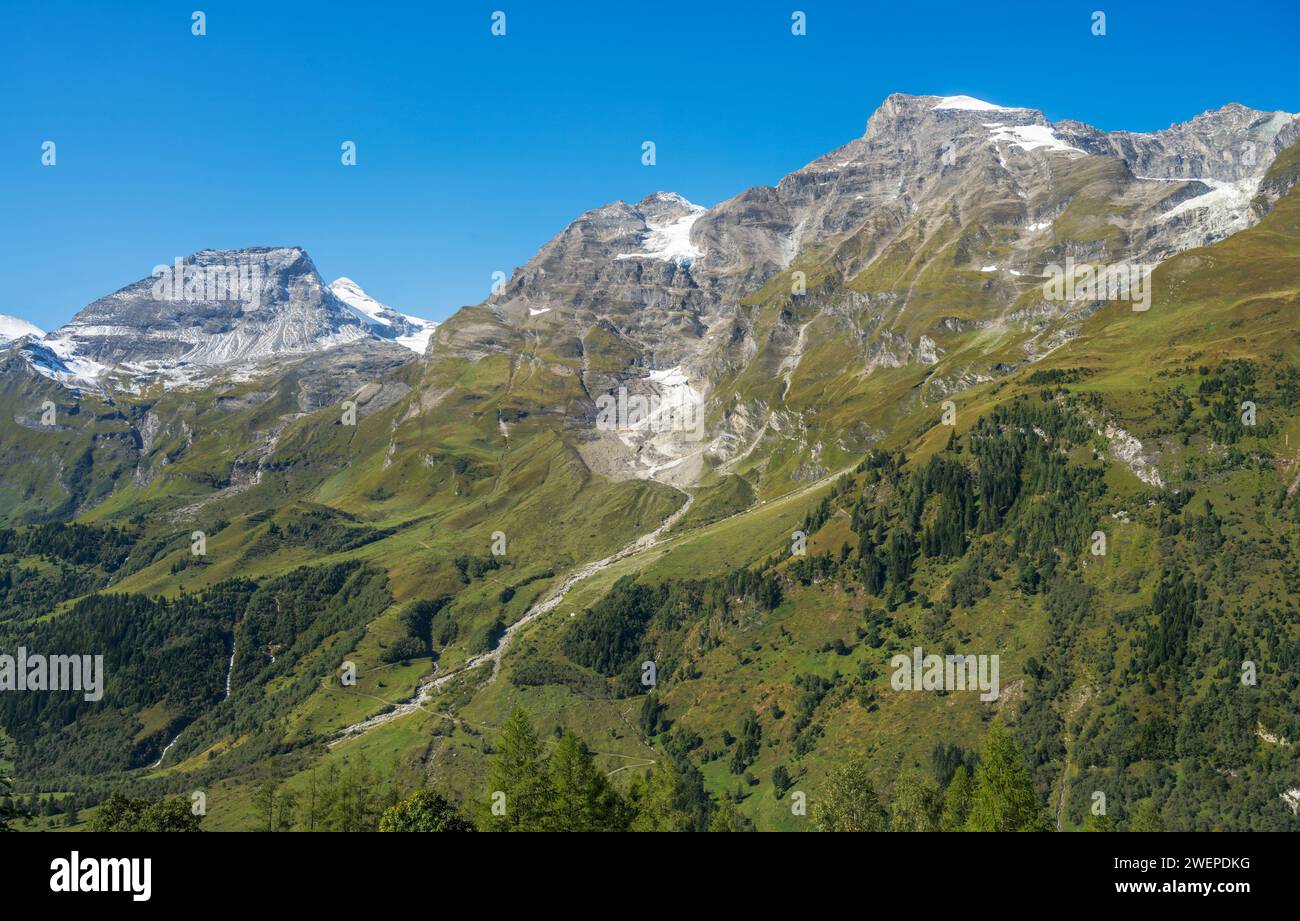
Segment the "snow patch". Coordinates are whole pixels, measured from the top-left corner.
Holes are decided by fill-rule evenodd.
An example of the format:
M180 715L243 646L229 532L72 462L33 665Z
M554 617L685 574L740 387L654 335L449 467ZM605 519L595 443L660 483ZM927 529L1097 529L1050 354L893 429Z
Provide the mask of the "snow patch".
M43 337L45 332L29 322L16 317L0 314L0 343L12 341L26 336Z
M44 376L66 386L95 385L110 369L106 366L77 354L75 342L71 338L47 338L23 348L31 367Z
M430 321L424 329L410 335L395 337L394 342L419 354L423 355L434 332L437 324Z
M689 458L698 454L701 446L705 394L693 387L681 365L652 371L638 383L637 392L649 399L648 412L638 418L626 420L618 432L619 441L636 452L636 475L641 478L654 478L663 471L671 471Z
M965 95L956 95L942 98L932 109L937 110L945 109L950 110L981 111L1018 111L1019 107L1006 107L997 105Z
M1161 221L1169 220L1181 215L1204 209L1208 210L1204 223L1217 234L1234 232L1248 226L1250 218L1249 206L1258 189L1259 178L1230 182L1210 179L1188 180L1183 181L1199 181L1209 187L1209 191L1180 203L1159 217Z
M694 224L707 209L682 200L691 210L688 214L668 222L647 222L648 233L643 242L642 252L616 255L617 260L646 258L672 262L682 265L689 265L702 255L702 251L690 243L690 233Z
M994 129L990 138L995 142L1007 142L1027 151L1039 149L1061 152L1069 152L1084 155L1085 152L1066 143L1056 136L1050 127L1045 125L1030 125L1008 126L995 123L983 123L986 128Z

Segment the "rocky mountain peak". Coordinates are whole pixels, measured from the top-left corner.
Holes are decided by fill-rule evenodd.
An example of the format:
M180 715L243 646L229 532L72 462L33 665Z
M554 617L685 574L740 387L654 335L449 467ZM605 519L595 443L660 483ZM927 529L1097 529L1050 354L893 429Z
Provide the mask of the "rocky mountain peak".
M672 192L656 192L633 204L620 200L586 211L552 239L489 300L491 318L479 312L447 326L448 354L473 358L500 348L511 326L548 339L555 355L579 356L586 393L659 385L655 373L681 374L697 399L708 400L715 384L764 354L768 373L780 372L788 391L813 337L844 337L845 352L861 350L864 368L938 365L969 346L951 380L935 375L936 392L950 392L1018 366L1004 360L988 361L968 334L997 317L1020 337L1025 361L1035 360L1072 336L1092 306L1032 300L1049 266L1070 258L1146 265L1221 239L1259 219L1250 209L1259 181L1280 148L1294 138L1294 116L1228 105L1158 133L1104 132L1076 120L1049 121L1040 110L960 96L893 94L871 116L865 133L768 186L751 187L707 210ZM787 284L766 288L780 272L803 270L807 299L792 297L760 334L752 307L757 292L776 302ZM736 419L783 418L766 396L760 405L732 406ZM959 319L948 313L958 304L976 316ZM646 444L629 436L624 446L641 453ZM727 457L731 447L709 448Z
M87 305L67 324L26 350L30 364L41 373L61 381L82 384L115 377L137 380L157 377L175 384L201 379L211 369L310 354L366 338L396 339L419 330L390 328L388 335L375 336L374 323L346 304L325 285L307 253L301 247L252 247L226 250L205 250L155 266L151 274Z
M375 299L363 290L358 283L347 277L340 277L329 285L329 290L360 317L370 328L371 333L383 339L390 339L422 355L438 323L402 313Z
M300 247L257 247L227 250L206 250L156 266L150 275L88 305L53 337L71 342L80 355L105 365L150 369L166 364L218 365L284 354L308 352L366 336L365 324L325 286L309 256Z
M689 201L677 192L654 192L636 204L635 209L642 217L648 227L662 226L692 215L698 215L706 209Z
M965 95L946 96L918 95L896 93L890 95L869 118L864 140L894 140L917 131L953 133L971 125L986 122L1014 124L1047 124L1045 117L1037 110L1021 107L1003 106Z

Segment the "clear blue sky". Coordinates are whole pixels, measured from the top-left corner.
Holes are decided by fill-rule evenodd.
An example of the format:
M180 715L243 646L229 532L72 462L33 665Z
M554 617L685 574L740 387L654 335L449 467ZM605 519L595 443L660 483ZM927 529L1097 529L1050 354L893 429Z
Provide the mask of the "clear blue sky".
M148 274L153 266L203 248L301 244L327 279L349 274L379 300L436 320L488 294L493 270L511 271L581 211L617 199L633 201L662 188L708 205L779 177L862 133L868 116L890 92L959 94L1042 109L1050 119L1074 117L1107 129L1154 130L1233 100L1262 109L1300 110L1300 3L1286 2L1179 3L1040 0L1025 3L923 2L568 3L491 0L482 3L314 2L0 0L0 309L53 329L94 298ZM497 8L507 12L507 36L490 36L490 16ZM791 10L807 12L808 35L790 35ZM206 11L208 35L191 36L191 10ZM340 143L358 144L358 166L340 165ZM44 140L57 142L58 166L39 165ZM641 142L656 141L658 165L641 166ZM1107 36L1090 34L1090 13L1107 12Z

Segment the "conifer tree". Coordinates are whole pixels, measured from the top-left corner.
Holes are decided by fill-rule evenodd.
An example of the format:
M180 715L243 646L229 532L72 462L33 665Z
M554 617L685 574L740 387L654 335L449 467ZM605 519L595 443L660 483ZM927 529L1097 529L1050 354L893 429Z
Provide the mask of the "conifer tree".
M12 830L11 822L22 815L21 811L15 806L11 797L12 789L12 781L6 776L0 773L0 796L4 797L0 801L0 832Z
M973 785L971 777L965 766L961 765L955 771L944 796L939 825L941 831L961 831L965 829L970 810L973 791Z
M989 729L977 768L967 829L973 831L1046 831L1047 825L1025 761L1009 730L999 722L994 722Z
M548 769L551 798L547 811L550 831L623 831L628 823L627 807L599 769L585 743L571 732L564 732L549 760Z
M636 779L629 792L629 798L636 813L631 825L631 831L641 831L688 832L696 829L696 817L689 808L682 778L669 760L657 766L647 777Z
M1087 832L1112 832L1116 831L1114 822L1109 815L1099 815L1089 812L1085 818L1084 829Z
M488 787L489 797L496 803L498 794L504 794L504 809L501 814L489 813L484 826L496 831L529 831L546 830L547 812L551 799L551 790L541 743L525 711L517 707L502 728L497 751L492 760Z

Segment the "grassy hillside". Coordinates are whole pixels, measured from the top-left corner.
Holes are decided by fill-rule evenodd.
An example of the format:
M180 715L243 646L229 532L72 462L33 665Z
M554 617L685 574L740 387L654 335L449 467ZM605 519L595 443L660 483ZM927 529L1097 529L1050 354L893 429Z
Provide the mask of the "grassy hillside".
M48 382L10 383L0 398L22 432L6 434L0 453L25 470L48 455L53 477L13 477L0 490L9 527L0 531L0 647L106 653L104 702L68 695L3 695L0 725L20 804L36 794L52 800L32 827L61 826L70 801L90 820L112 790L151 797L205 791L210 830L316 824L304 803L368 789L365 808L322 825L364 824L417 788L433 786L486 826L504 753L526 744L521 709L550 763L579 763L577 737L637 828L665 795L689 827L824 828L848 764L878 792L891 821L924 813L938 823L940 798L967 774L988 773L1008 743L1021 753L1036 821L1059 828L1297 829L1284 793L1300 787L1300 617L1300 193L1287 192L1256 227L1161 265L1150 311L1110 302L1079 316L1077 336L1026 365L1021 334L951 323L940 362L864 363L858 344L890 341L852 312L830 317L813 302L838 295L828 260L873 249L869 238L807 256L812 295L792 299L784 276L747 300L747 321L770 346L720 380L716 390L787 410L789 426L687 495L655 481L609 481L587 468L567 420L586 405L576 354L528 340L476 307L449 321L447 354L354 395L358 424L344 424L338 401L302 401L303 378L116 399L86 394L41 425L39 398L68 399ZM960 322L988 279L963 268L970 226L938 228L877 257L848 287L859 295L918 291L905 324L913 341L945 316ZM892 658L918 648L936 654L998 657L992 700L973 690L899 690ZM1110 246L1105 216L1089 212L1089 190L1114 178L1079 174L1060 220ZM460 354L459 330L499 324L499 352ZM981 245L996 247L996 208L982 222ZM616 370L632 359L616 344L598 351ZM349 735L342 730L395 709L400 715ZM1273 177L1282 188L1294 161L1280 157ZM1031 297L1028 280L1007 293L1012 305ZM803 343L794 365L778 345ZM941 419L940 399L952 399L956 418ZM643 539L685 509L656 540Z

